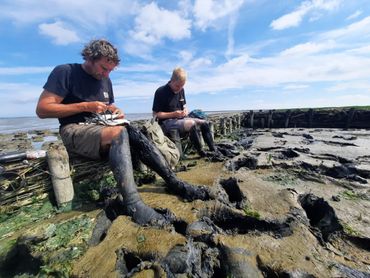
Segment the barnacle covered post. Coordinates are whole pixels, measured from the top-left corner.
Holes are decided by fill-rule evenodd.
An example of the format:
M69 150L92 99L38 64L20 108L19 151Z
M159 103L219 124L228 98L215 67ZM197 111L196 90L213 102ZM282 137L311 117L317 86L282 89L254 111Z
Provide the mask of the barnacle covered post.
M72 180L70 174L69 157L66 149L63 144L51 144L48 150L47 155L47 160L54 192L56 200L58 206L60 206L71 201L74 196L74 192Z

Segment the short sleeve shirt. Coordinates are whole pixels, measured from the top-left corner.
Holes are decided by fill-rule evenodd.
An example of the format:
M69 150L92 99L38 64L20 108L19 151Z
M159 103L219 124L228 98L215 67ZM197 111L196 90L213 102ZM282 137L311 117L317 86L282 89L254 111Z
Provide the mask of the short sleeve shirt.
M50 74L46 83L43 88L48 91L57 95L63 98L62 103L65 104L77 103L89 101L98 101L114 103L114 98L111 80L108 78L103 78L102 80L98 80L84 71L81 64L66 64L64 65L60 65L54 68ZM91 116L91 112L84 112L59 119L61 126L71 123L85 122L87 118Z
M173 112L178 110L182 110L186 102L184 89L182 89L179 93L175 94L172 90L168 83L167 84L157 89L155 93L152 110L155 112Z

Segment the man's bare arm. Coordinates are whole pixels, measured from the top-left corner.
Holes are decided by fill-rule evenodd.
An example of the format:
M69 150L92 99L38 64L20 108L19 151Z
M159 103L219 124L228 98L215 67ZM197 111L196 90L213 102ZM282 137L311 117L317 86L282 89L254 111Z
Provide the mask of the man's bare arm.
M85 112L92 112L99 113L103 112L107 110L108 106L102 102L97 101L91 102L85 102L69 104L61 104L63 98L51 92L44 90L40 96L36 109L36 114L41 118L60 118L70 116L78 113Z
M186 115L183 110L176 110L178 111L170 112L157 112L153 111L153 116L158 118L162 120L167 119L182 118L186 116Z

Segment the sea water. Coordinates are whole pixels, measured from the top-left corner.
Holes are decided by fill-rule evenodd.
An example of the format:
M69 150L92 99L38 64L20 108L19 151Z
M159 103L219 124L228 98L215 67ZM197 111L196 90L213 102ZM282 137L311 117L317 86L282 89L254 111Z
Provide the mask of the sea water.
M46 130L57 131L59 127L59 123L57 119L41 119L37 117L18 117L14 118L0 118L0 134L8 134L18 132L27 132L35 130ZM138 120L149 119L152 117L152 113L129 113L125 115L127 119L131 121Z

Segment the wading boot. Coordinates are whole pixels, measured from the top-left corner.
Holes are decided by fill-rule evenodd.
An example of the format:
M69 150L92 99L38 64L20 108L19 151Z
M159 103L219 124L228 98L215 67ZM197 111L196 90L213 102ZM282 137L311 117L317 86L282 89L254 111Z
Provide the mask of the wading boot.
M178 179L159 150L154 145L146 136L132 126L127 126L127 130L129 135L130 145L133 149L139 156L141 161L163 178L166 183L167 189L168 191L177 195L181 197L186 200L191 201L196 199L205 200L210 199L209 194L209 189L204 186L195 186L187 183Z
M205 142L209 148L210 151L215 151L216 149L214 143L213 137L208 123L205 122L200 125L200 129L201 129L202 136Z
M210 153L207 153L207 156L211 161L216 162L224 161L225 159L224 155L218 150L214 143L213 137L208 123L206 122L200 125L202 136L210 151Z
M198 130L196 126L194 126L190 129L189 136L190 140L193 145L197 151L197 152L201 157L205 157L206 155L205 151L203 149L200 136Z
M109 154L109 160L111 168L123 199L122 202L124 214L132 217L133 221L139 224L164 224L165 218L160 214L155 211L155 210L144 204L137 190L137 187L134 180L129 141L127 130L123 129L122 133L114 141L113 139Z
M180 156L181 158L183 157L183 153L181 141L180 132L178 129L171 129L169 132L169 137L175 144L179 151Z

